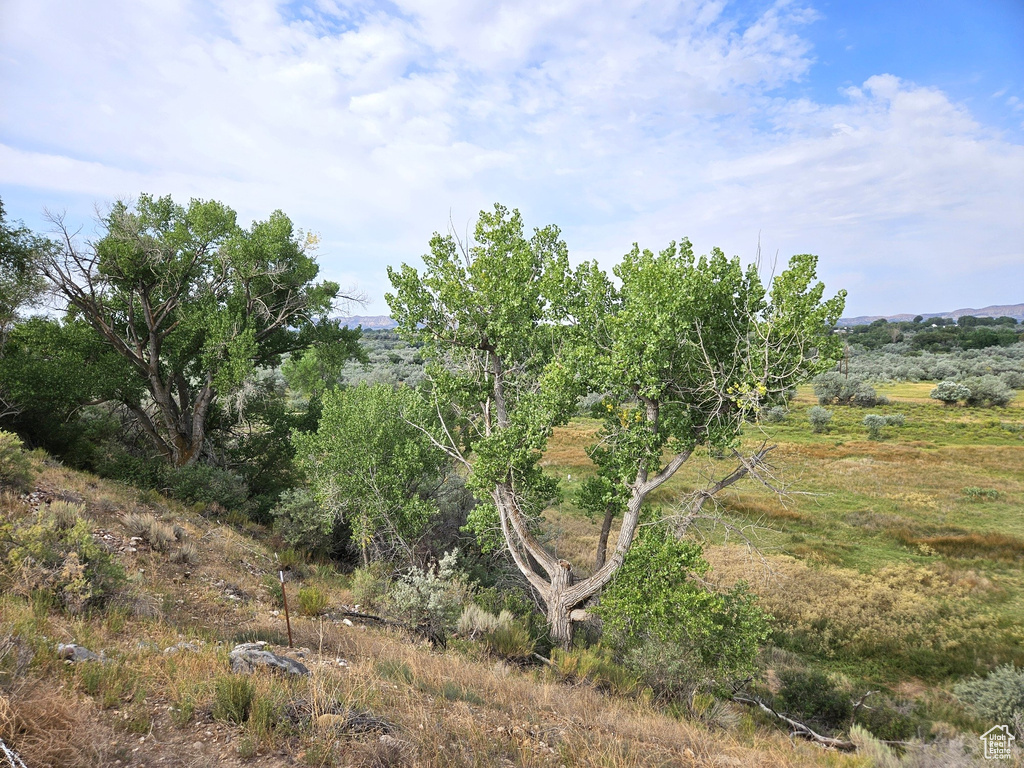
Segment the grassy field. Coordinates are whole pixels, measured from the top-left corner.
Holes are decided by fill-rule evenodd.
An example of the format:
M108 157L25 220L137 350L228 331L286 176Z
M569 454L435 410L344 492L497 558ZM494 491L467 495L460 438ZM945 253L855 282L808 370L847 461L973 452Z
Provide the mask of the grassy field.
M800 391L784 423L747 426L743 447L750 449L766 438L778 446L770 455L773 490L750 479L720 494L716 519L705 520L693 534L704 538L720 581L747 580L776 618L775 642L827 667L870 682L894 686L922 681L938 684L1008 661L1024 663L1024 514L1024 412L1016 405L1004 409L948 408L928 398L929 384L910 384L884 389L892 403L875 409L835 407L828 433L814 434L806 414L815 401L809 388ZM592 469L583 449L598 427L597 421L579 420L557 431L545 459L547 471L559 476L567 490L564 502L547 513L557 533L554 545L583 572L591 567L600 521L585 518L573 504L573 491ZM735 463L696 455L653 499L666 515L680 512L687 493L728 472ZM866 413L904 414L904 427L887 426L880 441L869 440L862 419Z

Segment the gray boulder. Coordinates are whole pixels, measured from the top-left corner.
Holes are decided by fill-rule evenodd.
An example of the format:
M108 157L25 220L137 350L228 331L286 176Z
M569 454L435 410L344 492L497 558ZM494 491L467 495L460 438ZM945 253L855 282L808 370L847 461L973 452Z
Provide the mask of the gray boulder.
M103 661L102 657L86 648L73 643L57 645L57 654L59 658L72 662L91 661Z
M267 644L263 642L237 644L229 654L232 673L249 674L259 668L264 667L283 673L304 676L311 674L309 669L301 663L293 659L275 654L265 649Z

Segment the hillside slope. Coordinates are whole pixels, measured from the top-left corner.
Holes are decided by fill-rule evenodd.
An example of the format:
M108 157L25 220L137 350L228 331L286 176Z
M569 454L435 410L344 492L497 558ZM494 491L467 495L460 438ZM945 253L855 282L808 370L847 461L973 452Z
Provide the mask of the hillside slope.
M158 497L38 460L33 492L26 495L6 491L0 503L0 532L8 545L0 603L0 738L21 753L28 766L379 766L757 766L864 765L863 761L792 740L727 704L707 714L712 725L668 717L641 697L607 695L588 685L559 683L541 667L521 670L482 655L474 659L455 651L435 652L403 635L324 618L292 617L295 649L288 649L284 621L270 590L277 569L266 531L250 524L229 525ZM237 642L258 640L308 666L310 676L232 675L227 654ZM329 594L328 613L351 601L343 579L328 566L299 566L305 582ZM75 643L103 656L102 661L63 661L57 645ZM82 544L83 561L60 549L81 530L108 555ZM96 562L107 568L108 582L96 577L91 596L83 585ZM109 593L102 606L89 607L103 588ZM287 583L294 611L298 580Z

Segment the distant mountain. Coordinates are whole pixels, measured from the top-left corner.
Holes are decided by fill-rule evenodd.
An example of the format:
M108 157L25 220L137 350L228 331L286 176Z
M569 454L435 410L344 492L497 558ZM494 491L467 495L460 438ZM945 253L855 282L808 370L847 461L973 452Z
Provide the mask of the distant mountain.
M383 315L375 316L353 316L340 319L342 323L345 327L353 328L359 326L367 330L383 330L396 328L399 324L389 316Z
M932 313L918 313L925 319L943 317L957 319L962 316L988 317L995 318L1004 316L1011 317L1019 321L1024 321L1024 303L1012 305L996 305L978 309L967 308L944 312ZM912 321L917 314L898 314L890 316L860 316L849 318L841 318L838 322L838 326L848 326L868 324L880 319L884 319L891 322Z

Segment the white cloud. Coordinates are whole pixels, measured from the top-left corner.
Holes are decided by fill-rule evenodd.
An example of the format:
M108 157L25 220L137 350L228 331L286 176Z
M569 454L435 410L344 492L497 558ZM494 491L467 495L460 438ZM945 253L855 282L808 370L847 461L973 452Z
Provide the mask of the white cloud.
M784 1L743 22L725 1L643 2L398 0L393 6L322 0L285 9L273 2L113 2L90 6L58 0L4 6L1 61L0 180L9 209L10 188L50 191L58 208L64 193L107 199L147 191L224 199L248 219L282 207L301 225L323 232L325 272L355 277L372 296L385 292L384 265L415 258L451 215L459 226L496 199L521 207L533 224L560 223L578 256L594 255L609 263L635 240L654 248L688 234L698 246L751 254L758 237L786 252L819 251L830 282L874 291L850 302L866 311L901 310L910 290L931 291L925 312L973 284L960 265L988 263L999 281L1021 267L1023 148L991 133L941 92L878 73L831 105L781 97L779 88L809 76L813 52L800 33L815 11ZM987 278L972 278L979 292Z

